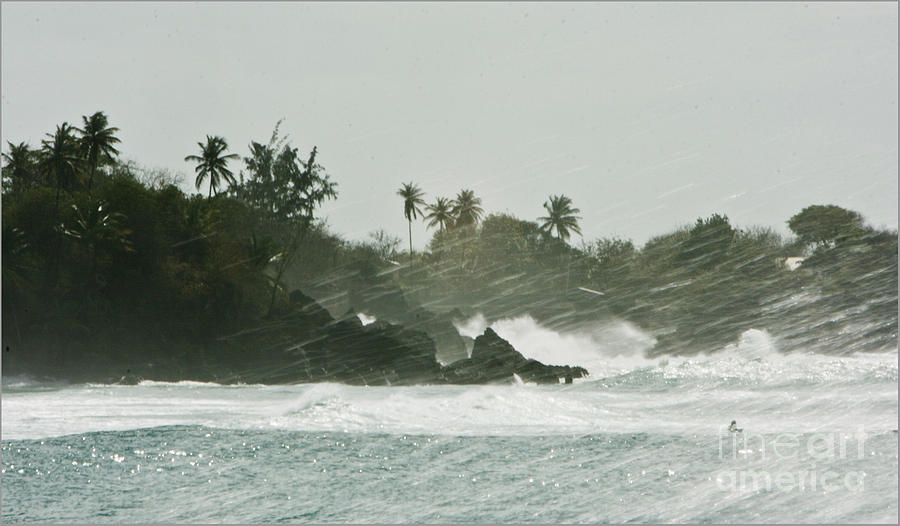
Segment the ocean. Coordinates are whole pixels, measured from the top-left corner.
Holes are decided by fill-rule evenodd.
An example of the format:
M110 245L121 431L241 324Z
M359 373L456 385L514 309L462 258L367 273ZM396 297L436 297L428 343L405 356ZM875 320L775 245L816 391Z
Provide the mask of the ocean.
M101 522L256 523L264 522L443 523L750 522L898 522L898 352L839 355L779 351L777 340L761 329L745 331L739 342L707 356L644 358L654 340L626 322L610 322L577 332L557 333L526 317L498 321L491 326L526 356L550 363L584 365L592 374L569 385L528 385L369 387L322 383L278 386L143 381L138 385L65 384L24 377L4 377L2 405L2 521L7 522ZM478 316L458 328L462 334L477 334L487 323ZM733 419L741 432L727 430Z

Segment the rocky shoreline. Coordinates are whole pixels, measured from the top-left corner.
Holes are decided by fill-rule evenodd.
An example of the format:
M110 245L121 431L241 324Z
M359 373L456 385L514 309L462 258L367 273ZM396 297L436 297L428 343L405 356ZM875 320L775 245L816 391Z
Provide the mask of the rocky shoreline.
M134 384L144 380L176 381L181 380L210 381L225 384L287 384L321 382L335 382L353 385L388 386L435 384L476 384L525 382L543 384L557 384L586 376L588 372L583 367L548 365L525 357L489 328L474 340L471 355L443 366L438 360L436 343L427 329L438 330L445 342L448 338L444 325L453 325L420 308L415 311L422 322L411 328L378 320L365 326L352 309L336 319L316 301L298 290L290 295L291 308L280 315L238 333L222 337L213 346L216 352L201 363L181 364L181 372L175 374L164 363L142 368L138 363L119 378L106 378L107 383Z

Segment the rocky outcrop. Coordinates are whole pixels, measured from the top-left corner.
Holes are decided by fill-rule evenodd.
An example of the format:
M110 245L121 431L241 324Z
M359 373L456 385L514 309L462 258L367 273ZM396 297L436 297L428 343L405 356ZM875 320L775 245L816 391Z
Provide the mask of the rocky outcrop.
M363 326L353 308L336 319L311 298L296 290L291 296L292 309L264 325L231 338L226 346L232 351L220 353L220 358L231 357L232 367L224 367L214 381L256 383L295 383L329 381L362 385L399 385L447 383L458 384L477 384L514 381L514 373L527 383L552 384L585 376L588 372L580 367L548 365L526 358L489 328L475 340L471 358L461 359L443 367L439 364L433 336L420 329L436 321L423 310L419 311L420 321L410 327L379 321Z
M289 384L315 382L335 382L360 385L477 384L514 381L514 373L526 382L556 383L565 378L577 378L588 374L583 368L547 365L525 358L489 328L474 341L472 356L443 367L436 358L437 352L433 336L421 328L450 330L439 325L440 318L430 316L423 308L419 313L419 322L408 326L379 321L364 326L352 308L336 318L312 298L297 290L290 294L290 307L234 334L188 347L173 348L164 360L128 361L115 376L96 370L79 377L79 381L105 381L110 383L135 384L145 379L168 381L193 380L223 383ZM466 348L459 337L463 354Z
M453 313L447 314L435 312L419 306L411 305L402 290L393 283L372 285L358 285L351 288L347 294L353 306L360 311L377 319L404 326L409 329L422 331L429 335L434 342L437 360L442 363L450 363L468 357L466 345L453 324Z
M327 381L364 385L403 385L427 383L438 383L442 381L440 365L436 359L434 342L423 332L380 321L364 326L352 309L337 320L311 298L299 291L294 291L290 296L292 307L287 313L256 328L227 338L227 346L232 349L244 349L243 362L252 366L224 372L217 381L253 383L297 383Z
M435 344L436 350L436 357L440 362L448 364L468 357L468 353L464 340L448 315L434 313L423 308L416 308L410 312L403 325L411 329L423 331L431 337Z
M542 384L556 384L562 380L570 383L572 378L581 378L589 373L582 367L547 365L532 359L527 359L513 348L511 344L499 336L492 329L487 328L484 333L476 338L471 358L460 360L441 369L445 382L457 384L507 383L515 381L514 374L524 381Z

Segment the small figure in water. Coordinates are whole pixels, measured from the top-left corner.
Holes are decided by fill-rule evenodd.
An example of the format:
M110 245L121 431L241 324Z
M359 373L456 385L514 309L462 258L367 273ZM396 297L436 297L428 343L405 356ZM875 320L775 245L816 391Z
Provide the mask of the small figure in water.
M727 431L734 433L742 432L744 430L741 428L737 428L736 422L734 419L729 426Z

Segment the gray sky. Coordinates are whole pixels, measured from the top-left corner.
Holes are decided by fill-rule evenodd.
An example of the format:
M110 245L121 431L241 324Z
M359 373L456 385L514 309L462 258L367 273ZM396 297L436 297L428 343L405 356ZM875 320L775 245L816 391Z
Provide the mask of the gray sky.
M103 109L120 131L122 153L144 165L184 172L193 184L192 167L182 161L208 133L223 135L237 154L246 155L250 139L266 142L278 118L286 118L282 128L304 152L317 144L321 163L339 184L339 199L322 209L334 231L354 240L381 226L406 241L406 223L396 191L402 182L415 181L427 192L427 201L471 187L487 209L535 220L549 194L567 193L582 211L584 239L618 235L640 242L715 212L727 214L739 226L766 225L787 233L785 220L809 204L834 204L860 211L874 226L897 227L898 167L898 24L896 3L653 4L311 3L249 4L227 3L2 3L2 140L37 142L58 124ZM427 239L423 223L413 228L414 245L421 247Z

